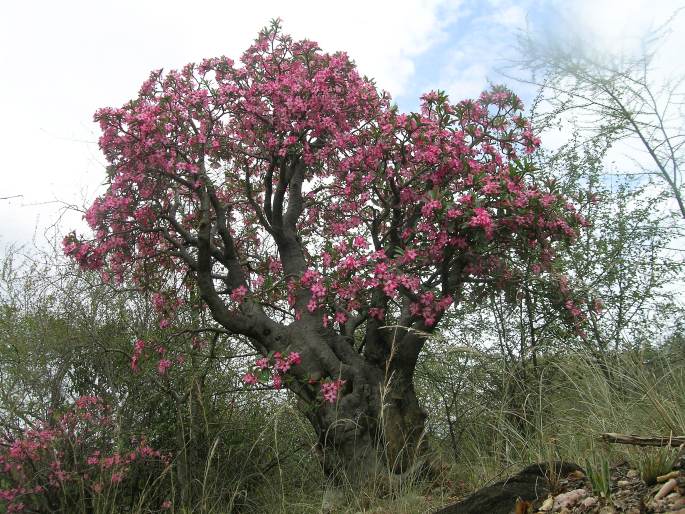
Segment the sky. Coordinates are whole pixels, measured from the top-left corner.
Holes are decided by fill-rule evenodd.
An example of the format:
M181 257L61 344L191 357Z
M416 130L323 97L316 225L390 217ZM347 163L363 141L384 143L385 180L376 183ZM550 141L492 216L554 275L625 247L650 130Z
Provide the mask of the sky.
M42 244L47 234L63 234L72 229L86 230L80 213L64 206L88 206L102 188L105 164L97 146L98 130L91 118L97 107L119 106L134 97L151 70L176 68L207 57L225 55L237 59L271 18L281 17L286 31L296 38L313 39L326 51L344 50L354 59L362 73L375 79L379 88L389 91L402 110L416 110L420 94L432 89L443 89L456 101L476 96L491 83L506 83L527 101L535 94L532 87L511 81L499 73L510 59L517 59L516 37L529 30L544 40L567 40L608 53L634 52L642 34L664 22L685 0L394 0L347 0L343 2L291 0L241 2L200 0L99 0L24 0L4 3L0 20L0 155L0 246ZM662 49L656 66L665 78L683 66L682 50L685 46L685 11L674 20L672 34Z

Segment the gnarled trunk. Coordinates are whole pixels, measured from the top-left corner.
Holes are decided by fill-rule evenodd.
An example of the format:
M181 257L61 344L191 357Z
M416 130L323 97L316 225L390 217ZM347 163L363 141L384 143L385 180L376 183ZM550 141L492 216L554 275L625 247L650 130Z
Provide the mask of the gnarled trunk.
M381 380L354 385L363 388L364 393L352 399L344 395L336 405L324 406L306 413L318 436L317 448L325 476L336 485L345 484L359 485L379 475L403 474L414 469L415 465L420 464L427 453L427 446L424 432L427 415L420 407L412 384L389 383Z
M402 360L397 353L389 352L380 359L372 358L368 351L363 355L357 350L352 349L353 355L342 352L340 365L341 375L346 381L335 404L302 402L302 409L314 428L318 437L317 448L325 476L335 485L349 484L359 487L379 476L386 477L416 471L424 463L428 450L425 432L427 413L421 408L414 388L413 379L415 360ZM336 349L336 344L331 344L329 339L327 347Z

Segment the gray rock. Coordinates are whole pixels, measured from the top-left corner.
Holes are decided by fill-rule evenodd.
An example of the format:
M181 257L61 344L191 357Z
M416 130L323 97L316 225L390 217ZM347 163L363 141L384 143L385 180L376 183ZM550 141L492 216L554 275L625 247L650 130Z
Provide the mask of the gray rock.
M509 514L514 510L517 499L532 501L545 498L548 494L550 486L547 477L550 473L550 463L541 463L528 466L518 473L509 478L478 490L459 502L439 510L434 514ZM564 477L575 471L583 471L578 465L571 463L554 462L554 474Z

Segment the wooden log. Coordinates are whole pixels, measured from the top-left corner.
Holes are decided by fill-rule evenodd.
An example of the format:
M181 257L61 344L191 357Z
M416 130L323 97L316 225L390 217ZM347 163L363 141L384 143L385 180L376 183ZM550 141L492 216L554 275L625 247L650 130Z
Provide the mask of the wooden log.
M666 436L662 437L656 436L641 436L625 434L611 433L603 433L598 437L605 442L623 444L642 446L658 446L662 447L666 446L679 447L685 444L685 436Z

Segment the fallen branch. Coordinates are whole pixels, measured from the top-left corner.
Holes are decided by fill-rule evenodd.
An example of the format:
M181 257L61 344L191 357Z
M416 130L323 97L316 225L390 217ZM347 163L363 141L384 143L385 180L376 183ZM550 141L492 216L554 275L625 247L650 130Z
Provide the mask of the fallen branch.
M665 446L680 447L681 445L685 445L685 436L650 437L612 433L603 433L599 436L602 441L612 443L625 444L641 446Z

